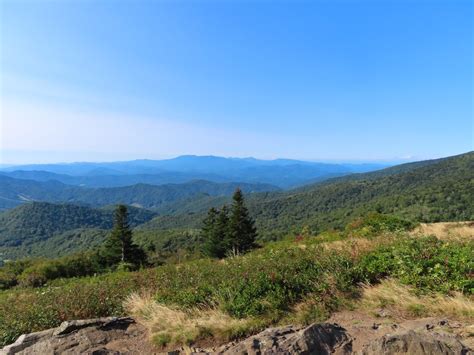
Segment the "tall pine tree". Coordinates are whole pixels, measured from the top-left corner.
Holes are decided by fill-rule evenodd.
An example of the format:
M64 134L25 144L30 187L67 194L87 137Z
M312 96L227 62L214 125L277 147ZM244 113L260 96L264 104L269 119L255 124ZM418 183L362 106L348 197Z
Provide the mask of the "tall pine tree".
M115 211L114 220L114 224L112 232L106 240L102 248L101 254L102 258L106 265L111 266L121 263L130 263L136 266L144 264L146 261L146 255L142 249L133 242L132 237L132 231L128 223L128 216L127 207L124 205L118 205Z
M234 194L229 220L229 233L228 237L229 251L234 255L246 252L255 247L255 241L257 237L257 232L253 220L250 216L247 208L244 203L244 198L241 190L237 189Z
M202 237L204 241L203 250L206 255L213 257L222 258L226 255L228 248L228 225L229 223L228 210L225 205L219 212L214 208L210 209L206 218L203 222Z

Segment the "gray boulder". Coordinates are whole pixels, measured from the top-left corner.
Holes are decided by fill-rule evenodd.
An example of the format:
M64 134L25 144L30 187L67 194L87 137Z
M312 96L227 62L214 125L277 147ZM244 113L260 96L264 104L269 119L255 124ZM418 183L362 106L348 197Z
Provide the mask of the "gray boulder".
M255 354L318 354L323 355L330 354L343 355L351 353L352 345L352 338L346 333L345 329L335 324L324 323L322 324L314 324L302 329L295 328L290 326L281 328L269 328L256 335L234 344L229 344L217 350L217 353L224 354L246 354L250 355Z
M405 354L416 355L472 355L474 352L453 336L447 334L431 333L417 333L413 331L409 331L403 333L383 336L367 345L360 353L360 355L378 355L382 354L387 355Z
M126 317L119 318L115 317L108 317L96 319L67 321L62 323L59 327L35 333L25 334L19 337L15 343L7 346L0 350L0 355L23 354L39 354L43 355L54 354L92 354L96 355L105 354L110 354L141 353L140 346L148 353L145 331L141 326L137 325L133 319ZM128 344L134 344L131 349Z

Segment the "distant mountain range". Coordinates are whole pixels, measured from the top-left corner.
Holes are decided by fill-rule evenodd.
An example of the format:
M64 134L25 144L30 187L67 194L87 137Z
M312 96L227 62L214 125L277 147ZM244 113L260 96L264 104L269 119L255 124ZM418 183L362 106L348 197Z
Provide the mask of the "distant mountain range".
M227 158L211 156L193 156L189 155L165 160L139 160L119 162L98 163L36 164L30 165L12 166L0 169L0 173L9 177L41 181L49 181L53 180L72 185L78 185L90 187L111 187L126 186L140 183L158 185L173 183L182 183L194 180L206 180L214 182L238 182L271 184L283 188L288 188L347 174L371 171L387 167L381 164L332 164L283 159L271 160L260 160L252 158Z
M137 184L129 186L105 188L93 188L63 184L55 180L38 181L14 178L0 174L0 209L12 208L24 203L36 201L62 203L73 203L99 207L121 203L138 207L152 209L163 208L166 204L175 203L192 198L211 196L230 196L239 186L245 193L280 190L276 186L265 184L237 183L218 183L201 180L197 180L179 184L152 185L144 184Z
M43 199L61 195L67 203L30 202L0 213L0 258L16 258L24 256L57 256L89 248L101 243L112 223L112 206L97 208L80 205L86 203L96 206L104 206L119 198L123 203L154 207L153 211L143 208L130 207L131 222L140 241L148 245L155 244L159 249L166 235L167 247L178 248L181 244L192 243L186 233L200 227L202 219L210 207L219 207L230 201L230 196L236 185L197 181L186 184L155 186L142 184L121 188L101 188L93 189L67 185L52 181L44 182L16 179L3 176L0 180L0 195L5 196L5 191L15 191L15 184L28 185L28 196L43 194ZM247 191L246 200L252 215L256 220L261 240L277 239L285 235L299 233L304 225L316 232L333 228L342 228L347 222L372 211L394 214L415 221L424 222L474 220L474 152L447 158L400 165L373 172L355 174L331 179L287 191L267 191L272 186L264 185L242 185Z

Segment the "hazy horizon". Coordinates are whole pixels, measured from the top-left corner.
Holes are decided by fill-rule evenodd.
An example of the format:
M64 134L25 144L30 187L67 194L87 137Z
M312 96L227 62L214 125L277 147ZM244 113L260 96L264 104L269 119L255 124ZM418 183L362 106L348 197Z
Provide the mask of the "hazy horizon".
M145 158L160 159L187 154L328 161L413 161L449 156L473 150L472 21L473 5L471 1L431 2L421 1L397 2L388 1L240 2L187 1L177 2L31 2L6 0L1 3L0 164L48 163L66 161L113 161Z
M251 156L221 156L213 154L205 155L186 154L180 155L172 155L160 158L151 158L143 157L126 159L108 160L83 160L55 161L55 160L39 162L30 162L28 161L16 163L0 163L0 169L9 167L35 165L88 164L86 163L99 164L115 163L146 160L151 161L170 160L186 156L201 157L210 157L230 159L255 159L261 161L286 160L292 160L304 162L336 164L376 164L390 166L412 162L435 159L444 158L461 154L468 153L468 151L446 156L439 156L426 158L410 157L398 157L391 159L384 160L380 159L371 160L363 159L326 159L322 158L318 159L302 159L282 157L268 158L262 158Z

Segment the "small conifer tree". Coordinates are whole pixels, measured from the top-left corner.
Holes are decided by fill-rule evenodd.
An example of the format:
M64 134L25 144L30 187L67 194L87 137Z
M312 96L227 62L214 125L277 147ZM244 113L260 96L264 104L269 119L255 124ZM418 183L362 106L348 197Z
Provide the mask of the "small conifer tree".
M255 241L257 236L257 232L253 220L250 216L247 208L244 203L244 198L241 190L238 189L234 192L229 221L229 248L231 253L235 255L236 254L244 253L255 247Z
M225 256L228 248L228 223L229 219L228 214L228 210L225 205L219 212L214 208L210 209L206 218L203 223L202 234L202 238L204 241L203 251L207 256L221 258Z
M255 242L257 234L253 219L251 218L245 205L243 195L241 190L237 189L233 196L233 202L230 211L226 205L219 211L212 207L203 222L203 227L201 231L201 237L203 241L203 253L211 257L223 258L227 255L237 255L246 252L256 246Z
M132 231L128 223L128 216L127 207L124 205L118 205L115 212L114 219L114 225L112 231L102 247L101 256L106 265L111 266L121 263L129 263L136 266L144 264L146 260L146 254L141 248L134 243L132 238L133 236Z

